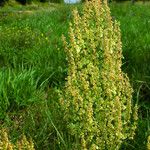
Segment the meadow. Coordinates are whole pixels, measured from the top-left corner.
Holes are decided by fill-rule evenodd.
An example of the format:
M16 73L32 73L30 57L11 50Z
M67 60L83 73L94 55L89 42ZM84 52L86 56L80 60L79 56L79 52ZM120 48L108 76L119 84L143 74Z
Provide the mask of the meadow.
M76 5L54 4L49 3L47 4L35 4L24 6L16 4L13 6L7 5L0 9L0 91L0 126L8 129L11 141L13 142L20 138L24 133L28 138L32 138L35 145L35 149L52 150L69 150L73 139L68 135L66 128L66 122L62 120L63 116L61 112L58 100L57 90L64 86L65 80L67 74L68 66L62 40L62 34L67 36L69 22L72 18L71 11L74 7L78 7L79 11L82 7L80 4ZM133 5L127 2L125 3L111 3L110 6L112 17L120 22L123 48L123 57L124 55L122 70L128 74L132 86L134 90L133 99L133 103L137 103L139 108L138 112L139 116L138 126L134 140L124 142L121 149L146 150L147 138L150 133L150 104L149 100L150 96L150 69L149 65L150 55L150 10L149 12L150 3L136 3Z

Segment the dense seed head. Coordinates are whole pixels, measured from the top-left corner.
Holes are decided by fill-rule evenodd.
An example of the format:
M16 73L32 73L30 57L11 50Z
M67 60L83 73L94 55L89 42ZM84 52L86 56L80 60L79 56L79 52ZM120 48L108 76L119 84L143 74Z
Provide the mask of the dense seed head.
M70 24L69 33L69 42L63 36L63 41L64 43L68 61L68 75L66 84L64 90L64 94L61 95L61 102L64 113L64 118L68 123L68 128L73 136L80 138L80 148L86 150L104 149L115 150L119 149L123 140L129 138L133 138L136 127L137 113L137 107L133 107L131 103L132 99L132 93L133 91L130 85L127 75L123 73L121 69L122 63L122 47L119 23L116 21L112 21L112 19L108 5L106 0L103 1L99 0L94 0L85 2L82 15L80 15L76 8L73 12L73 20Z
M19 139L16 144L14 144L10 141L12 140L9 140L7 131L5 130L7 129L4 129L0 130L0 150L36 150L34 149L34 145L31 139L29 142L24 135L23 137L20 141Z

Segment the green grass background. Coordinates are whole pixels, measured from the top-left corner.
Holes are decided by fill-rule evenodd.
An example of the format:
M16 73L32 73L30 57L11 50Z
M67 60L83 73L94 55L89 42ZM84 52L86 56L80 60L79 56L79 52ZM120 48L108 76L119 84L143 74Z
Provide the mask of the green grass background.
M36 150L53 150L70 150L72 140L66 129L66 124L62 119L63 115L60 110L58 100L57 90L63 86L67 75L67 63L61 39L62 34L67 35L68 28L68 24L71 19L71 10L76 6L81 9L81 5L40 4L35 4L24 6L14 4L13 7L7 4L4 8L0 8L0 89L0 127L8 127L10 135L12 141L16 141L23 133L34 140ZM133 103L138 103L139 109L139 120L135 138L133 141L125 141L121 149L145 150L146 148L147 137L150 133L150 83L150 69L149 65L150 59L150 3L135 3L135 6L127 2L125 3L111 3L110 6L113 18L119 21L121 25L121 30L124 56L122 70L128 74L131 83L134 89Z

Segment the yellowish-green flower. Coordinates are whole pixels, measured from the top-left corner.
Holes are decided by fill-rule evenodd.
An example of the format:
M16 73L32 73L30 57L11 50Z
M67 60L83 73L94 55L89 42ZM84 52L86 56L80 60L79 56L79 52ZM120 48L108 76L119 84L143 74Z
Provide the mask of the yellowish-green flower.
M23 137L20 141L19 139L16 144L14 144L9 140L7 131L5 130L7 129L4 129L0 130L0 150L36 150L34 149L34 145L31 139L29 142L24 135Z
M61 106L64 112L64 118L68 124L68 129L71 134L80 141L80 145L75 147L82 150L97 150L95 149L104 150L106 149L111 150L116 150L120 148L122 141L128 138L133 138L136 129L137 111L137 107L132 106L132 94L133 90L130 85L127 75L123 73L121 69L122 63L122 47L119 23L116 21L113 22L110 14L110 10L107 4L107 0L102 1L100 0L93 0L85 2L82 14L80 16L76 8L73 12L73 20L70 24L69 33L69 42L63 37L64 44L68 62L68 75L66 83L60 98L61 102Z

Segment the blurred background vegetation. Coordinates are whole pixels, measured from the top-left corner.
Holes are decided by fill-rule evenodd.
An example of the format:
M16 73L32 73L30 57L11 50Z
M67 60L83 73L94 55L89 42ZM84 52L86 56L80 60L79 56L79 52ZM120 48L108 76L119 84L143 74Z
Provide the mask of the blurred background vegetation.
M0 0L0 6L4 6L6 4L10 4L15 2L15 1L23 5L40 2L43 3L49 2L50 3L64 3L64 0ZM150 1L150 0L131 0L129 1L133 4L136 2L143 2L144 3ZM126 2L130 0L108 0L109 3L114 2ZM81 2L85 2L87 0L81 0Z

